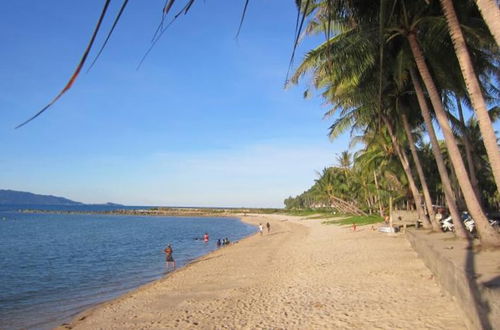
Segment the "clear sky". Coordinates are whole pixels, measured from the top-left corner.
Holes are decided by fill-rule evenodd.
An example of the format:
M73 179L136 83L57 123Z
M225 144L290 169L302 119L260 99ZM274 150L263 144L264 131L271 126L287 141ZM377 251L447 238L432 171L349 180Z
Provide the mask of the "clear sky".
M104 0L26 0L22 1L2 1L0 5L0 38L2 45L0 56L0 188L63 196L78 201L92 203L114 202L134 205L282 207L284 198L307 190L317 176L315 171L334 163L335 155L347 149L347 137L343 136L331 144L326 136L331 121L321 119L327 109L319 98L304 100L302 96L305 86L283 89L292 46L296 15L296 9L293 0L251 0L239 40L234 40L244 1L197 0L191 11L173 24L138 71L136 66L146 50L160 19L163 0L131 1L108 46L94 68L87 75L84 71L71 90L51 109L34 121L18 130L13 128L28 118L51 100L65 84L75 67L90 37ZM298 51L296 65L313 44L305 43ZM115 0L111 8L113 14L118 8L119 2ZM105 33L112 21L110 16L103 27ZM104 32L97 41L100 46Z

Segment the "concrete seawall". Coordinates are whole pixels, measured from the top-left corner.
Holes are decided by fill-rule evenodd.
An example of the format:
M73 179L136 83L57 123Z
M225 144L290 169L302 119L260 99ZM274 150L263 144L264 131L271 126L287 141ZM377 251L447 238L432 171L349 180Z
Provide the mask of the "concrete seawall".
M406 236L412 246L419 256L434 274L444 289L448 291L457 301L469 322L469 326L474 329L500 329L500 251L484 251L477 253L467 246L467 242L451 238L448 234L430 234L424 231L407 231Z

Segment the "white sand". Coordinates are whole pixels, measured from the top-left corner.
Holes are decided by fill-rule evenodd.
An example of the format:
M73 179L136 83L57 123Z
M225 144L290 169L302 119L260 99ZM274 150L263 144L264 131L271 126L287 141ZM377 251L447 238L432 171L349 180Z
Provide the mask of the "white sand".
M371 231L369 226L359 228L353 233L350 228L323 224L318 220L301 220L293 217L260 215L245 217L245 221L256 223L271 222L271 233L258 234L231 246L220 249L163 279L140 288L122 297L85 312L78 316L69 327L81 329L195 329L383 329L465 329L464 317L454 301L444 292L402 235L394 236Z

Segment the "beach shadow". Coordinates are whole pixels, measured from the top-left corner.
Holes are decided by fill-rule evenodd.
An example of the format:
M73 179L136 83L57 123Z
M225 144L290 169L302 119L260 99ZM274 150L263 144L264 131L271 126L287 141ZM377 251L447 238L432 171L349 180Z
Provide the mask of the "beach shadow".
M475 253L474 249L473 238L469 237L467 239L468 242L466 250L466 254L465 271L467 280L469 285L469 289L473 298L475 310L470 312L475 312L478 319L480 323L482 329L489 330L493 329L492 325L489 319L490 307L487 301L482 298L480 289L478 284L477 279L480 275L476 273L475 268ZM500 276L492 280L497 282L497 286L500 280Z
M488 289L495 290L500 290L500 276L498 276L493 279L489 281L483 283L483 285L487 287Z

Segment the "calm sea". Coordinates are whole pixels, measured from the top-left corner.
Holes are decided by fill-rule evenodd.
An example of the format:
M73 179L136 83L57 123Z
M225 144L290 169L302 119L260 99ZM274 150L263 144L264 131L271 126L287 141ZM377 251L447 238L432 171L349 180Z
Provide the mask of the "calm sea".
M116 297L134 288L162 277L170 271L165 267L163 248L170 242L173 247L178 268L216 249L216 239L227 237L234 242L255 232L255 228L234 218L156 217L64 214L34 214L17 212L15 207L4 208L0 210L0 329L15 329L26 328L47 329L68 321L76 314L93 305ZM87 210L113 209L107 206L86 206ZM206 232L210 234L210 241L206 243L199 239Z

